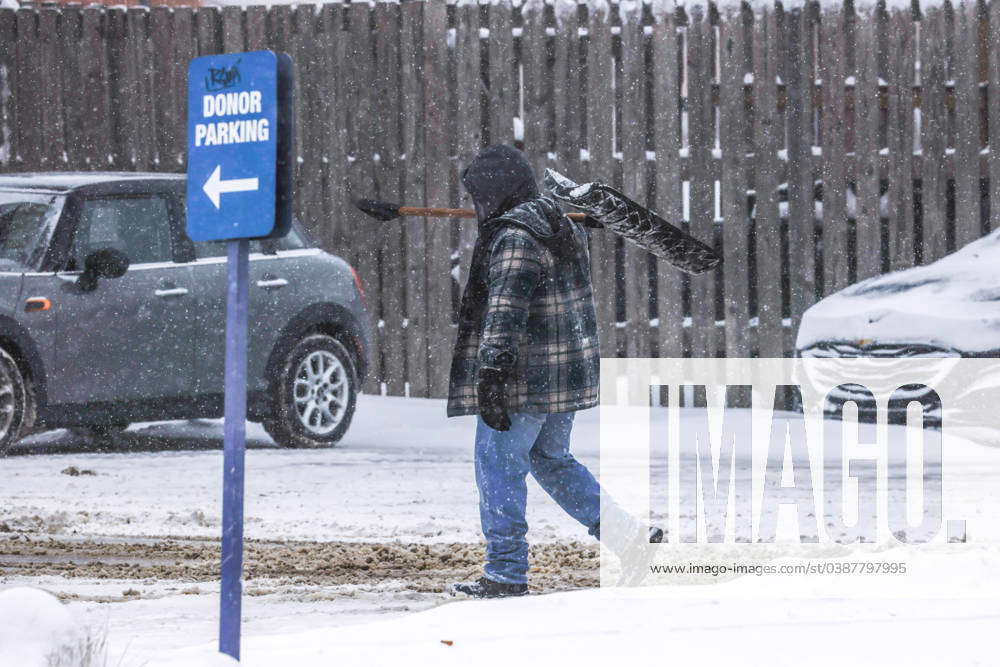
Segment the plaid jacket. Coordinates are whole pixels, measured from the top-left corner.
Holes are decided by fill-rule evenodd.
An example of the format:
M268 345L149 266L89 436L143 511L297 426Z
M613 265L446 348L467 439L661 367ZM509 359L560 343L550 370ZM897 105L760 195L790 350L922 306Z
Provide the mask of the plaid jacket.
M479 366L510 369L508 404L510 412L554 413L585 409L598 404L600 354L593 303L586 230L564 216L553 201L543 198L524 203L489 224L496 227L481 233L482 253L478 253L484 266L479 278L484 303L476 307L475 298L469 298L478 275L473 265L462 306L462 319L452 361L448 408L448 416L477 414L476 376Z

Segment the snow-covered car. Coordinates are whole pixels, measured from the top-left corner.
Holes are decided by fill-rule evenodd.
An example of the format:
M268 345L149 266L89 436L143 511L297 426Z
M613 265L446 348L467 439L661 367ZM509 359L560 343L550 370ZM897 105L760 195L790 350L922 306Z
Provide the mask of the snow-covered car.
M877 358L923 358L1000 357L1000 229L931 264L885 274L859 282L821 300L805 312L796 338L796 350L799 357L835 359L866 357ZM829 396L831 403L855 400L862 415L874 410L863 394L848 388L835 389ZM938 415L925 411L925 419L933 422ZM920 400L919 389L911 398Z
M192 243L185 234L185 180L182 175L143 173L41 173L0 175L0 454L28 431L71 426L104 436L137 421L218 417L223 413L226 282L226 243ZM360 380L366 372L372 332L358 275L344 260L319 250L296 224L286 238L251 242L250 269L249 413L281 446L318 447L336 444L350 425Z

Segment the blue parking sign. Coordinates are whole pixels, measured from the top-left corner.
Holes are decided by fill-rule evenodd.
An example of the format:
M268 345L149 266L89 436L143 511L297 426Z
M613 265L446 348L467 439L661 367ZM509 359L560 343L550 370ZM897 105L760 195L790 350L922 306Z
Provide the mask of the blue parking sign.
M219 651L238 660L240 655L247 383L249 239L280 237L288 232L291 221L292 185L292 120L293 70L289 56L261 50L247 53L206 56L193 59L188 68L188 137L187 234L194 242L227 241L227 280L225 388Z
M187 233L193 241L210 241L281 236L288 232L291 206L291 63L287 55L268 51L203 56L192 60L188 69L188 132Z

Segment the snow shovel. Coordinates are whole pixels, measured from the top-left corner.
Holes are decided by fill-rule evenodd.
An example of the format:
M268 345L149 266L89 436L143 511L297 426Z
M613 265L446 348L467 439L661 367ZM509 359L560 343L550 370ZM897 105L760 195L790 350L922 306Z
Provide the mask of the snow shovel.
M611 187L598 183L579 185L554 170L545 169L544 184L554 198L584 211L568 213L567 216L590 227L603 227L614 232L679 269L691 274L699 274L715 268L721 261L717 254L708 246ZM403 216L476 218L475 211L468 209L411 207L361 198L355 205L365 213L381 221L389 221Z
M693 237L612 187L599 183L578 184L552 169L546 169L543 180L544 185L555 199L584 211L587 217L665 261L674 267L690 274L701 274L718 266L721 260L711 247Z

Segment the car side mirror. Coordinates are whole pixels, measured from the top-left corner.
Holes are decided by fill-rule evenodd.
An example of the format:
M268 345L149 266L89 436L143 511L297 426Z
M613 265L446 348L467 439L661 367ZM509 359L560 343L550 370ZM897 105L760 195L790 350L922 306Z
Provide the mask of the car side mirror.
M100 278L117 278L122 276L127 272L130 263L128 257L119 250L112 248L103 248L88 254L84 260L84 270L78 278L77 283L81 290L87 292L95 290Z

